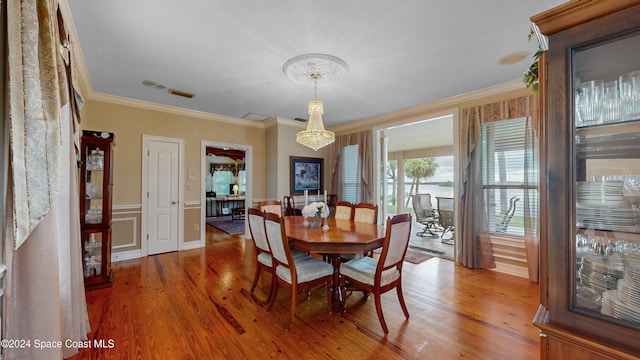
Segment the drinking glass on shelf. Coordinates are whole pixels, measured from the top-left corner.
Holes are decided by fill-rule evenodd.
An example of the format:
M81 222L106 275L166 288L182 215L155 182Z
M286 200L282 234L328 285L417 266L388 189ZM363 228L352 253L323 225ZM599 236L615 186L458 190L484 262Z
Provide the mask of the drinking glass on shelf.
M593 80L580 83L576 86L576 105L581 122L582 120L582 125L586 126L600 124L602 123L602 108L604 89L604 80Z
M623 121L627 121L640 119L640 70L621 75L619 79L620 85L621 109Z
M602 120L604 123L617 122L621 120L620 107L619 85L617 80L606 82L604 84L604 96L602 114Z

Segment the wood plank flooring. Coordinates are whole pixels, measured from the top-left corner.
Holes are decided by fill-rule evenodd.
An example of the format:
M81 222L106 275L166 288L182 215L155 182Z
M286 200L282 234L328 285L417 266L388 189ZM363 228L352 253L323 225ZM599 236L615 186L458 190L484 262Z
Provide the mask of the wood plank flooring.
M354 293L347 300L348 311L343 315L328 312L324 287L312 291L309 299L302 296L289 331L283 331L283 325L289 310L290 292L281 288L271 314L254 297L263 299L270 283L270 275L265 275L253 297L248 292L255 270L253 249L250 241L208 227L206 248L157 255L113 264L114 287L86 292L91 326L90 339L113 340L113 349L83 349L74 359L344 359L539 359L539 331L530 324L538 304L538 285L524 279L486 270L471 270L444 259L435 257L419 265L404 263L403 282L405 298L411 317L406 322L394 290L383 295L383 309L390 333L385 336L378 322L373 299L364 302L360 293Z

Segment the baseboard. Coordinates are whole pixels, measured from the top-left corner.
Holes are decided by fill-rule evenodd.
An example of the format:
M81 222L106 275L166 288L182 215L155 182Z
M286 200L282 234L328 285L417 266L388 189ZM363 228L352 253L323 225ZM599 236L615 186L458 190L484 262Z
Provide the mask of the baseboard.
M200 240L196 240L194 241L184 242L183 245L182 250L186 250L195 249L203 247Z
M136 249L138 250L134 250L119 252L112 252L111 257L111 263L115 262L127 260L135 259L143 257L141 249Z

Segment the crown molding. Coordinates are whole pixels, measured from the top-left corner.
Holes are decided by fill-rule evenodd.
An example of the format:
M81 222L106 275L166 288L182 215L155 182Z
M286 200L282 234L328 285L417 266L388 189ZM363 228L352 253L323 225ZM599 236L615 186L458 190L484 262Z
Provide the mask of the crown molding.
M428 103L417 105L396 111L378 115L337 126L329 129L337 133L345 133L351 130L364 127L362 126L370 127L395 121L422 116L444 108L450 108L457 107L462 103L471 101L512 91L524 89L525 87L521 79L508 82L443 99Z
M303 129L307 127L307 123L280 117L272 117L267 120L269 124L265 126L268 127L278 125L284 125L286 126L299 128Z
M263 122L232 117L184 108L128 98L107 94L95 92L91 92L87 99L140 108L184 116L233 124L260 128L266 128Z

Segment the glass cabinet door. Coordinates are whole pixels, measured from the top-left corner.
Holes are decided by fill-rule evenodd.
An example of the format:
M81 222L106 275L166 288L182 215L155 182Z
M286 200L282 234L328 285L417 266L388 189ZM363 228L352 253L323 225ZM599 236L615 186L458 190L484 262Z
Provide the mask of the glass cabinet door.
M574 158L573 185L575 231L571 253L576 262L571 270L572 298L570 305L573 311L640 330L640 89L640 34L629 33L584 44L572 49L573 123Z
M85 183L85 213L84 215L86 224L102 224L104 219L103 215L105 190L105 164L105 150L99 146L92 146L87 149Z
M102 265L103 259L103 245L104 237L101 231L95 232L86 232L83 234L84 256L83 260L84 268L84 275L85 279L97 276L101 276L103 267Z
M85 288L89 290L111 286L111 268L110 264L111 252L111 212L113 149L114 134L108 132L84 130L81 140L80 176L80 221L82 230L83 270L85 281Z

